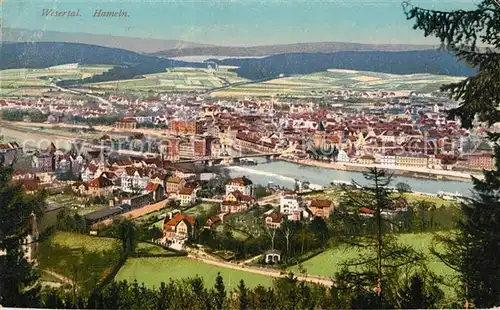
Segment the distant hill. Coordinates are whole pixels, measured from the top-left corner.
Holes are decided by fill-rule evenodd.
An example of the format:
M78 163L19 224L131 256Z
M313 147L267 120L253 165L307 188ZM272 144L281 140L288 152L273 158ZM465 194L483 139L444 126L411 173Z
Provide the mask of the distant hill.
M448 52L435 50L390 52L386 51L344 51L329 53L298 53L282 54L261 58L250 58L242 59L234 58L214 61L222 65L237 66L236 72L239 76L254 80L273 78L283 74L287 75L302 74L324 71L328 69L343 69L401 74L425 73L441 75L462 76L472 76L476 71L462 62L458 62L454 56ZM104 73L84 80L59 82L65 84L98 82L129 79L145 74L161 72L170 67L201 67L205 68L208 64L196 62L187 62L149 55L145 55L122 49L110 48L93 45L55 42L37 42L33 43L14 43L2 44L0 51L0 69L27 68L41 68L72 63L114 65L115 68Z
M457 61L454 55L446 51L430 50L420 51L402 51L398 52L378 51L343 51L331 53L296 53L276 55L262 58L212 60L220 64L240 67L236 71L239 76L254 80L276 77L282 74L288 75L299 74L305 74L333 69L342 69L379 72L395 74L403 74L426 73L438 75L463 76L471 76L475 74L476 70L470 67L466 63Z
M42 68L71 63L88 64L96 64L117 65L114 69L106 72L102 75L94 76L79 82L99 82L133 78L139 75L151 73L163 72L166 68L173 67L206 67L206 64L196 63L190 63L163 58L154 56L144 55L122 49L110 48L100 46L83 44L52 42L38 42L34 43L14 43L2 44L0 51L0 69L29 68ZM67 84L76 83L76 81L64 81L60 83Z
M390 44L368 44L341 42L314 42L310 43L302 43L258 46L244 47L212 46L202 47L190 47L170 49L154 53L155 55L167 57L199 56L210 55L215 56L238 57L247 57L251 56L255 57L268 56L277 54L294 53L325 53L341 51L399 51L435 49L438 46L424 45Z
M16 43L27 42L55 42L78 43L103 46L105 47L125 49L141 53L152 53L164 50L171 50L194 47L208 47L210 45L178 40L170 40L146 38L128 37L120 36L100 35L85 33L73 33L53 31L38 31L16 28L10 28L6 27L2 29L2 34L1 41Z

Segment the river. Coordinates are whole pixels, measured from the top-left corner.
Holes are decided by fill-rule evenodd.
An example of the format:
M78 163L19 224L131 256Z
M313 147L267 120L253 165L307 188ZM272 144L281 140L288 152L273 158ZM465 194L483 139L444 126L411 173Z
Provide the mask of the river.
M295 179L302 181L309 181L311 185L320 186L330 185L333 180L349 182L353 180L361 184L367 184L362 173L356 172L337 170L300 165L293 163L282 161L274 161L268 162L263 158L257 158L258 165L254 166L232 166L228 168L230 172L231 177L245 176L252 180L256 184L266 185L270 182L290 188L294 188ZM455 193L456 192L466 196L470 196L472 187L472 182L451 181L424 179L411 178L399 176L394 176L391 186L395 186L397 183L402 182L409 184L413 191L425 193L436 194L440 191Z

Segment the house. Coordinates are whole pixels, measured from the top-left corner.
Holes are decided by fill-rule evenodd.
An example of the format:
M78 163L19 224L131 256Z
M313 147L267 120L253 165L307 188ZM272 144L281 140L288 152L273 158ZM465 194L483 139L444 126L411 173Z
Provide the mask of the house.
M101 176L100 176L89 182L88 181L88 186L87 195L94 197L108 197L112 195L113 191L113 182L105 177L101 174Z
M153 192L146 192L148 193L144 193L137 195L128 194L128 196L123 198L122 200L122 204L130 205L130 209L134 209L141 208L149 204L154 201L153 198Z
M221 205L221 213L234 213L243 212L247 210L255 203L255 199L253 197L246 195L239 191L234 191L227 195Z
M89 225L95 224L96 223L123 213L123 211L124 211L122 207L118 207L110 208L106 207L87 214L84 217L86 221Z
M158 201L162 200L165 196L165 192L163 187L161 184L153 183L149 183L146 188L145 190L148 192L152 192L153 194L153 199L154 201Z
M121 187L122 191L132 193L136 192L136 193L144 191L148 184L150 180L150 178L146 171L143 169L131 167L127 167L121 175Z
M183 179L175 177L169 177L166 183L166 192L169 193L177 193L184 187L186 183L185 179Z
M269 250L264 253L265 261L266 264L272 264L279 263L281 260L281 251L277 250Z
M72 188L73 192L77 193L81 195L87 195L88 189L88 183L86 182L76 182L72 184Z
M299 211L300 213L301 209L300 200L296 193L292 191L286 191L281 193L280 198L280 213L287 215L291 215L293 213Z
M165 218L163 227L164 237L168 242L181 245L185 242L194 238L197 232L198 226L197 219L193 216L187 215L183 213L179 213L174 216Z
M46 172L49 171L54 171L55 167L55 159L53 154L40 154L38 153L32 156L32 167L38 171Z
M279 212L275 211L272 211L272 212L264 216L264 224L267 228L276 229L280 227L285 218L285 216Z
M90 181L94 179L96 175L98 175L101 171L98 166L93 164L89 164L88 166L84 168L81 174L81 177L82 181L86 182Z
M325 200L313 199L315 200L311 200L309 204L309 208L312 213L314 217L328 218L333 211L333 202L329 200Z
M363 217L373 217L376 212L375 211L365 207L363 207L359 209L359 215Z
M116 123L115 126L118 129L136 129L137 127L137 122L135 119L131 118L123 118L123 119Z
M228 195L232 192L234 191L238 191L244 194L245 195L252 196L253 194L253 182L244 176L240 178L236 178L229 180L226 184L226 195Z
M15 142L10 142L8 143L0 143L0 163L6 165L10 165L20 156L22 152L22 148Z
M40 189L40 185L37 179L23 179L21 180L16 181L16 184L21 184L24 188L26 192L26 193L31 194L35 193L36 191Z
M221 216L217 215L213 215L215 216L211 216L205 223L205 227L208 228L212 228L212 226L220 222L222 222Z
M180 202L180 206L186 206L194 204L196 201L196 192L194 189L190 188L184 188L180 190L178 194L178 199Z

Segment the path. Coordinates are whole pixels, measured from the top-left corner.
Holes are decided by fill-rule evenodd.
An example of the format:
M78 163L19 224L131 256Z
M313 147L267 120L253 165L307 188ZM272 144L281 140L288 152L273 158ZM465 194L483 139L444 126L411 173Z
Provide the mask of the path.
M73 286L74 284L72 280L60 274L53 271L44 269L43 272L44 272L50 275L64 283Z
M286 277L288 273L279 271L272 271L268 269L264 268L249 267L245 267L231 263L204 258L190 254L188 254L188 258L194 259L202 262L208 264L221 267L226 268L253 273L278 278ZM334 284L332 280L308 276L297 276L297 280L301 281L319 284L331 287Z

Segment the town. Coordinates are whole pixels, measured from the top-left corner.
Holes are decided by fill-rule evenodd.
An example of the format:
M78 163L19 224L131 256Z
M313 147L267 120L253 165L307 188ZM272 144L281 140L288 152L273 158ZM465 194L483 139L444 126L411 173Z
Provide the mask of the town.
M183 2L155 1L110 3L101 9L82 2L77 9L58 4L2 5L7 20L2 30L0 56L0 307L55 309L447 309L500 307L500 208L499 39L499 7L495 1L484 0L473 3L441 1L426 9L405 0L401 4L317 2Z

